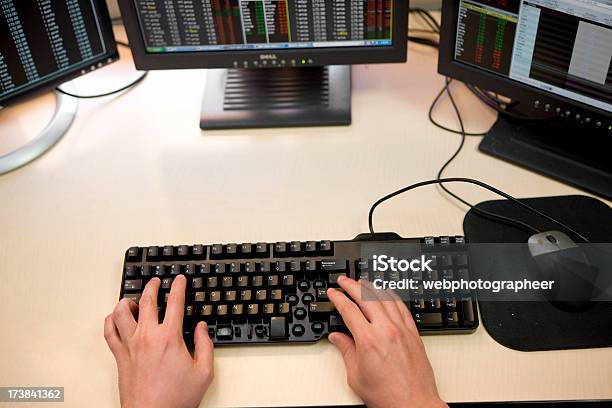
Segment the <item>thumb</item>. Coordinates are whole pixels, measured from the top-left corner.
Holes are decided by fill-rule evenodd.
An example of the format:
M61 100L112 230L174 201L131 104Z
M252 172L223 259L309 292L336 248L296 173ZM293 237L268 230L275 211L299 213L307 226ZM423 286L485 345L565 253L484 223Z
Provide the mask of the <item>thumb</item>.
M213 344L208 334L208 325L202 321L197 324L194 335L194 343L195 347L194 358L196 367L205 377L209 377L208 380L212 380L213 376Z
M355 365L356 349L354 341L352 338L342 333L335 332L329 334L328 339L331 343L335 345L340 351L344 360L346 367L348 372L352 371Z

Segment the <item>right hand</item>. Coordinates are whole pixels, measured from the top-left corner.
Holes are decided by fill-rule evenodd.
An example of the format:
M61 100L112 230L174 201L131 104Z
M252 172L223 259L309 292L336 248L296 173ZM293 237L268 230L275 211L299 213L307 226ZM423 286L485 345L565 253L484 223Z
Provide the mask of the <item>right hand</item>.
M364 402L369 408L386 407L447 407L438 394L433 371L411 314L401 299L393 292L376 290L366 282L358 282L342 276L338 282L354 301L336 289L329 289L327 294L341 315L353 338L341 333L330 333L329 340L341 351L347 370L347 383ZM361 294L366 294L365 301Z

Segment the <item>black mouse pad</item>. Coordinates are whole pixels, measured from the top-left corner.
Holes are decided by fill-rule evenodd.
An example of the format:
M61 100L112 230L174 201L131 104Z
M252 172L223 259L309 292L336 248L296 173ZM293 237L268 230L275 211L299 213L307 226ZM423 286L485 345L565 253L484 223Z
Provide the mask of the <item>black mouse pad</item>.
M612 347L612 302L601 302L592 304L587 311L579 313L571 313L560 310L548 302L479 302L481 321L488 333L499 343L509 348L521 351L533 351L604 347ZM606 243L612 242L612 209L599 200L584 196L563 196L520 200L571 227L587 237L591 242ZM521 229L489 220L471 210L465 217L463 226L465 235L471 243L525 243L531 234ZM525 222L543 231L561 229L554 224L507 200L483 202L477 205L478 208ZM567 233L575 242L581 242L578 238Z

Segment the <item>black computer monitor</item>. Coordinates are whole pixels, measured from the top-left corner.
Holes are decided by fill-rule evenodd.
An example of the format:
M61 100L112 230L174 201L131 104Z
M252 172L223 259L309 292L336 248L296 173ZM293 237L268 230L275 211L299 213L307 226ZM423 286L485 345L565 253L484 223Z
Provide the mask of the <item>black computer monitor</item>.
M36 93L52 89L64 82L113 62L118 56L106 3L102 0L67 0L63 1L41 0L0 0L0 106L5 106Z
M340 125L350 123L350 69L344 65L406 61L408 2L400 0L120 0L119 4L130 41L136 66L143 69L231 68L227 70L215 70L208 73L201 123L202 128L260 127L296 125Z
M588 190L612 198L612 0L444 0L439 68L440 73L506 96L513 99L508 115L502 115L480 145L482 151L511 161Z

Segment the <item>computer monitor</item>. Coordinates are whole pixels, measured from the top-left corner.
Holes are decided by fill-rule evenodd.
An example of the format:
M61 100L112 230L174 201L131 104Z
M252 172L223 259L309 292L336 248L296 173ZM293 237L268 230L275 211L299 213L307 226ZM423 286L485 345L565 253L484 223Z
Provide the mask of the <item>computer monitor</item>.
M0 109L21 100L56 87L76 77L95 70L119 59L105 0L67 0L63 1L41 0L0 0ZM0 156L0 174L11 171L35 159L57 143L70 126L76 113L77 103L75 99L58 94L56 112L50 123L36 139L16 150Z
M612 0L444 0L439 65L440 73L503 95L513 99L508 115L502 115L480 145L482 151L527 167L606 197L612 196Z
M350 69L344 65L406 61L406 52L408 8L406 1L392 0L120 0L119 4L137 68L145 69L230 68L208 72L201 122L203 129L313 125L341 125L350 123Z
M113 62L118 56L107 8L104 0L70 0L62 1L40 0L0 0L0 106L4 106L34 94L54 88L64 82Z

